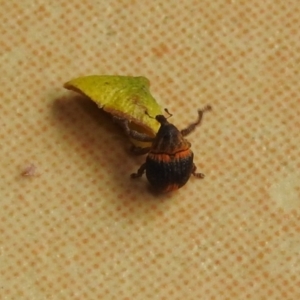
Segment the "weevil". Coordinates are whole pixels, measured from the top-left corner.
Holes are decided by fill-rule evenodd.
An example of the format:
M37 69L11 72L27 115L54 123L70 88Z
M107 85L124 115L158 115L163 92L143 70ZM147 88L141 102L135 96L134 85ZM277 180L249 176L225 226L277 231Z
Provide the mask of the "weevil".
M150 185L158 192L168 192L176 190L184 186L192 175L198 178L204 178L204 174L196 172L196 166L193 161L194 155L190 148L191 148L191 144L185 137L193 131L201 123L204 113L212 109L209 105L198 111L198 119L183 130L179 130L167 120L172 116L166 109L165 111L170 115L167 119L164 115L157 115L155 118L160 125L160 127L155 137L151 137L143 133L130 129L128 120L117 120L122 126L128 136L139 141L152 143L151 147L142 149L137 149L134 151L143 154L148 153L145 163L142 164L136 173L131 174L131 178L140 178L145 172Z

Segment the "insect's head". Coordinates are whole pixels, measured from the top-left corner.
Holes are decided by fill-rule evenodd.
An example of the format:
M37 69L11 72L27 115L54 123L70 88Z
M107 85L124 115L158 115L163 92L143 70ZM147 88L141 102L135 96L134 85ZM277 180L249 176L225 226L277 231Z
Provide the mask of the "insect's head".
M146 111L145 113L151 118L155 119L162 125L168 124L169 123L167 119L173 116L172 115L166 108L164 109L165 111L168 115L168 117L166 117L163 115L157 115L155 118L149 115L150 114Z
M151 153L165 153L168 155L173 155L178 152L189 149L191 144L187 141L186 141L179 130L172 124L167 121L172 116L166 108L165 111L168 115L167 117L163 115L157 115L155 118L161 125L152 144Z

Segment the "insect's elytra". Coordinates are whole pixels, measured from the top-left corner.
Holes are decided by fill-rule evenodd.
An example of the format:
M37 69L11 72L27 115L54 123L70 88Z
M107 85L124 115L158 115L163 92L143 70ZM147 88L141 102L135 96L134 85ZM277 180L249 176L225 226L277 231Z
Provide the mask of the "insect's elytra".
M140 177L146 172L146 176L152 187L159 192L167 192L176 190L184 186L189 179L191 175L193 175L199 178L204 178L204 174L200 173L196 173L196 167L193 161L194 155L190 148L191 144L184 137L193 131L201 123L204 112L211 110L211 106L209 105L198 111L198 117L197 121L189 125L186 129L178 130L174 125L170 123L164 115L158 115L154 118L161 124L159 130L154 138L130 129L128 124L128 120L120 120L127 134L134 139L145 142L152 142L152 146L145 149L135 149L135 152L140 152L144 154L148 153L145 163L141 165L141 166L136 173L131 174L132 179Z

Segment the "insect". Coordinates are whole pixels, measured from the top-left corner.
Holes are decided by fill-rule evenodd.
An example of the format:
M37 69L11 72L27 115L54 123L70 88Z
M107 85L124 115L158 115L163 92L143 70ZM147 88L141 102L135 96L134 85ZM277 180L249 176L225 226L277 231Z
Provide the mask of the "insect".
M155 116L163 113L160 105L156 101L149 91L150 83L148 79L142 76L138 77L106 75L90 75L92 76L87 76L76 78L64 84L65 88L87 96L97 104L99 108L101 108L113 116L121 119L125 119L129 121L129 127L132 129L148 135L154 138L159 128L159 123L154 119L148 117L145 113L146 110L150 115ZM142 143L136 140L130 140L135 146L144 148L149 146L152 144L146 143Z
M190 148L191 144L184 138L190 133L201 123L204 113L211 110L211 106L205 106L202 110L198 110L198 119L183 130L179 130L172 124L168 120L164 115L158 115L154 118L161 125L155 137L152 137L134 130L130 129L128 120L124 120L118 119L128 136L139 141L148 142L152 143L151 147L142 149L140 149L141 154L146 154L148 151L146 162L142 164L136 173L131 174L131 178L139 178L145 173L148 180L153 188L158 192L168 192L176 190L184 186L189 179L191 175L193 175L198 178L204 178L204 174L200 173L196 173L196 167L193 161L194 155ZM166 109L166 111L170 117L172 116ZM135 152L139 152L138 148Z

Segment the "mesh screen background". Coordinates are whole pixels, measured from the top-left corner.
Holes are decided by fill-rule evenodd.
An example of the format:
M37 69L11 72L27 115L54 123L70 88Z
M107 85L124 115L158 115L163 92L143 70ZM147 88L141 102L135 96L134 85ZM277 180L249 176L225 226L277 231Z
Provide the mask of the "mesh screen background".
M300 167L299 143L300 83L300 9L298 1L133 1L45 1L1 1L0 22L1 117L0 122L1 153L0 210L0 267L1 299L300 299L300 187L299 183ZM89 100L62 88L63 83L73 78L92 74L146 76L151 82L151 91L159 103L173 113L172 122L181 129L196 118L197 110L210 103L214 110L206 114L202 126L189 136L198 169L207 176L202 180L191 178L185 187L174 193L156 196L148 191L146 179L132 181L129 177L145 159L128 155L128 141L120 129Z

